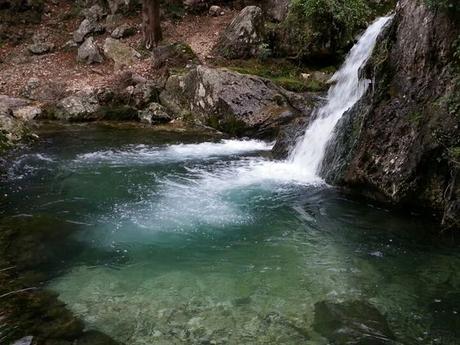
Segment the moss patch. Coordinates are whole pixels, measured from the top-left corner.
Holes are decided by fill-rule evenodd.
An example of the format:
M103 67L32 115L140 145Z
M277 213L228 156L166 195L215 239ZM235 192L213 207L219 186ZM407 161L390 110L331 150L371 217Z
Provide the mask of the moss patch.
M298 92L305 92L309 91L313 92L324 91L328 89L328 85L322 81L316 80L311 77L306 79L302 76L303 72L309 74L310 70L298 66L284 59L272 59L262 62L255 60L240 60L232 61L232 65L226 67L231 70L239 73L259 76L270 80L277 85L291 91ZM332 67L327 70L333 69Z

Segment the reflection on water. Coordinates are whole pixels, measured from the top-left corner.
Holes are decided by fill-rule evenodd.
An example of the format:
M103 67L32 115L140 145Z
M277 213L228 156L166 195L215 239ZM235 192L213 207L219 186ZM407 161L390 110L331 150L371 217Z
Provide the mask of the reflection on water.
M412 216L403 216L345 197L318 181L307 184L285 165L264 159L271 144L254 141L223 141L201 143L196 138L146 132L139 136L139 130L114 131L92 127L48 135L46 142L26 152L17 153L8 170L9 183L2 186L1 194L6 196L2 215L47 214L79 227L75 237L81 249L71 258L52 266L56 276L48 284L90 328L101 330L128 344L303 344L308 339L310 344L327 344L327 335L314 327L315 311L321 301L343 302L358 301L369 303L384 315L399 342L410 344L457 344L460 340L460 276L460 250L426 233L437 230L428 220ZM174 144L183 139L185 144Z

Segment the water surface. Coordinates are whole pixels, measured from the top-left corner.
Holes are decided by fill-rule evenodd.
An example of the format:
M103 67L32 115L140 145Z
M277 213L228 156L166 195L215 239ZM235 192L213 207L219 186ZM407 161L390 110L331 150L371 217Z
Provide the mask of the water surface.
M399 342L407 344L459 344L460 251L443 238L427 234L439 231L429 220L405 211L403 215L364 202L348 198L318 181L304 182L289 165L270 161L268 153L272 144L258 141L211 140L194 135L155 132L138 129L113 129L95 126L62 127L42 135L43 139L34 147L14 153L7 170L7 182L1 186L3 216L29 217L35 215L49 215L79 227L74 237L79 249L50 267L54 278L47 282L47 288L57 292L70 309L84 320L87 328L100 330L127 344L306 344L327 344L328 340L313 329L315 303L326 300L337 302L356 300L369 302L385 315Z

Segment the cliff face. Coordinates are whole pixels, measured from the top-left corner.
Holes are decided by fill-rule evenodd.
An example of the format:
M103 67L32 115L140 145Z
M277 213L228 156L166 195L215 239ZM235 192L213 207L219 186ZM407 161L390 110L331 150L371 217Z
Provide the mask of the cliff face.
M459 227L460 211L460 183L459 179L460 143L459 121L460 113L460 79L459 74L460 28L459 11L454 8L446 11L429 8L422 0L400 0L392 26L382 35L371 60L362 72L373 82L364 98L344 116L337 127L335 140L329 146L322 170L324 176L328 182L356 189L368 196L381 200L433 210L446 226Z

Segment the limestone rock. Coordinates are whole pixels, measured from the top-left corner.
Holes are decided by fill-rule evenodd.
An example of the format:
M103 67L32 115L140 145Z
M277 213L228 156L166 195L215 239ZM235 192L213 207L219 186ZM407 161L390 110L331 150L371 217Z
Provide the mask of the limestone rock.
M136 33L136 29L126 24L122 24L124 25L119 26L112 31L111 36L113 38L118 39L123 38L134 35Z
M288 122L301 113L308 110L308 105L303 109L296 109L291 104L291 93L275 85L270 81L259 77L241 74L224 69L216 69L203 66L197 66L184 75L174 75L169 78L166 84L165 89L160 95L161 103L175 115L193 114L196 121L202 124L207 124L225 132L233 132L230 134L240 134L249 133L263 135L269 137L276 133L280 124Z
M107 0L108 6L110 10L111 14L122 13L127 12L133 9L139 2L138 0Z
M253 57L257 55L264 40L265 33L264 26L264 20L262 10L256 6L247 6L235 17L227 28L221 34L215 49L216 53L226 58L233 59Z
M42 109L40 107L36 106L26 106L17 109L13 111L13 114L15 118L21 119L25 121L30 121L39 118L39 117L42 113Z
M77 61L82 62L86 62L87 64L100 63L104 60L100 53L98 47L94 41L93 37L88 37L84 42L79 48L78 50Z
M58 120L75 121L84 121L97 119L97 112L100 107L96 96L93 92L87 91L83 91L73 95L69 96L63 99L57 103L57 108L55 112L55 116Z
M74 32L73 37L73 38L76 43L80 43L84 41L87 36L92 33L99 33L104 32L104 27L93 18L85 18L81 23L78 29Z
M139 112L139 117L142 122L153 124L159 124L166 123L170 122L173 118L168 114L166 108L158 103L153 102L148 105L147 108Z
M52 44L44 42L39 42L41 43L35 43L33 44L28 46L28 49L32 54L39 55L47 53L53 49L55 47Z
M135 50L127 45L115 39L109 37L105 40L103 48L105 56L113 60L115 64L115 69L118 69L123 66L129 66L135 63L136 59L140 59L140 54Z
M190 64L197 63L198 59L196 55L190 46L184 43L180 42L170 44L162 45L154 48L152 52L152 56L153 68L158 69L163 67L172 68L183 68Z
M38 32L33 35L32 39L33 43L27 47L28 49L32 54L39 55L47 53L54 49L54 44L47 42L48 35L44 32Z
M98 4L95 4L89 8L85 9L82 10L82 15L87 19L91 21L97 21L105 17L107 14L103 8Z
M210 16L214 16L215 17L220 16L223 12L223 11L221 7L216 5L212 5L209 9L208 13L209 13Z
M0 149L10 146L28 136L29 132L27 122L22 119L15 116L14 112L22 108L27 107L30 103L29 101L18 98L14 98L3 95L0 95Z

